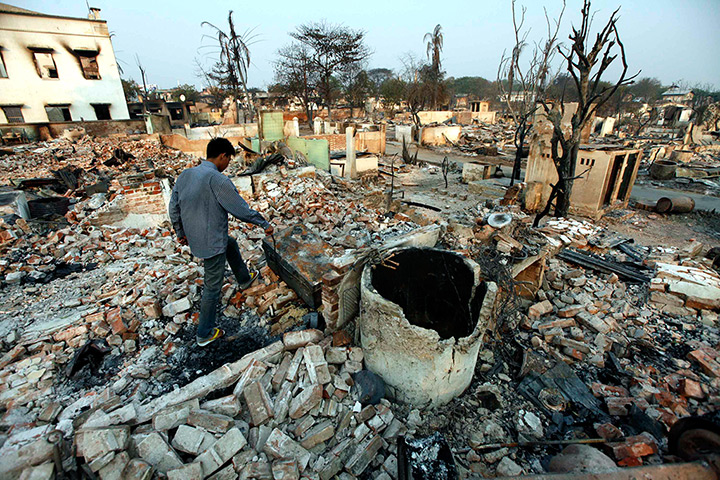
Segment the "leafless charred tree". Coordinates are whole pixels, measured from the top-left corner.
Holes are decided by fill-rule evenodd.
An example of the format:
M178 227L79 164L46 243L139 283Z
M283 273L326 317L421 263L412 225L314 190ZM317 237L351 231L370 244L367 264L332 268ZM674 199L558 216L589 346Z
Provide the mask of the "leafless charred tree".
M148 93L146 81L146 72L144 68L138 55L135 55L136 64L141 73L141 77L143 88L141 98L143 110L143 115L147 114L146 104Z
M567 135L563 128L562 121L565 109L562 97L556 108L546 101L542 102L545 115L552 125L552 136L550 142L552 159L558 172L558 181L553 187L555 202L554 216L567 216L570 205L570 198L574 182L577 178L575 167L580 144L582 131L597 109L607 102L621 86L631 84L639 74L628 76L628 66L624 46L620 38L617 26L619 8L614 11L605 25L591 42L591 25L593 16L590 10L591 0L584 0L581 24L579 28L572 27L569 50L558 45L558 51L567 63L567 69L572 79L572 85L577 90L578 106L571 119L571 128ZM606 84L601 83L602 76L606 73L608 68L619 55L622 66L620 76L614 83ZM542 217L542 211L535 220L536 225ZM547 207L544 212L550 212Z
M501 97L515 123L514 142L516 152L510 185L513 185L515 180L520 178L523 145L532 125L532 120L539 107L539 102L544 101L546 88L551 81L551 64L557 49L557 38L565 7L565 1L557 20L551 21L546 10L547 38L536 44L528 61L521 63L521 58L528 45L527 38L531 30L523 30L525 19L526 7L521 7L519 18L516 9L515 0L512 0L512 14L515 44L510 55L503 54L498 68L497 83L501 93Z
M277 51L277 59L274 63L275 80L278 90L283 94L291 98L297 98L302 105L307 115L308 124L312 129L314 112L314 107L317 101L316 88L318 76L313 64L309 47L301 42L295 42Z
M337 89L335 76L368 58L372 52L364 44L365 31L359 30L354 30L344 26L331 24L322 21L303 24L297 27L296 31L290 33L290 37L307 46L314 69L318 74L317 90L325 105L328 109L328 119L331 119L331 109Z
M247 82L248 69L251 61L249 46L254 38L251 28L240 34L236 31L233 19L233 11L230 10L228 16L228 28L227 32L207 21L202 22L201 26L210 26L215 32L215 37L204 35L216 41L215 51L218 55L218 61L209 75L214 77L230 91L235 103L239 121L239 111L241 102L245 105L251 121L254 116L254 109L252 100L248 91Z
M428 66L423 64L412 53L408 53L400 59L404 66L401 78L404 89L404 97L416 128L420 128L420 123L419 112L423 110L428 103L430 96L428 90L427 85L423 80L423 69L427 70Z
M636 111L630 112L630 116L632 123L634 127L634 136L639 136L644 128L649 125L656 122L659 118L660 113L660 109L656 107L653 107L644 112Z
M196 75L202 79L205 86L206 95L204 95L203 100L207 102L212 107L222 112L222 110L227 93L225 90L203 65L199 58L195 58Z

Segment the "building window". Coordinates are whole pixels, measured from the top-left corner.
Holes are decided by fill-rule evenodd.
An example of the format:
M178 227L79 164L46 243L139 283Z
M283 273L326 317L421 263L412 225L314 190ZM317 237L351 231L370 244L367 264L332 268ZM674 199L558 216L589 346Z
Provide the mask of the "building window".
M72 121L69 105L49 105L45 107L49 122L59 122Z
M87 79L101 79L97 59L98 51L74 50L79 59L84 78Z
M6 118L8 123L24 123L24 118L21 110L21 106L3 106L2 109Z
M2 47L0 47L0 78L8 78L7 70L5 65L4 60L2 53Z
M96 116L97 120L111 120L110 109L110 104L91 104L94 109Z
M170 114L171 120L183 120L183 114L182 107L169 107L168 109Z
M52 79L59 78L58 72L51 49L36 49L31 48L34 58L38 75L44 79Z

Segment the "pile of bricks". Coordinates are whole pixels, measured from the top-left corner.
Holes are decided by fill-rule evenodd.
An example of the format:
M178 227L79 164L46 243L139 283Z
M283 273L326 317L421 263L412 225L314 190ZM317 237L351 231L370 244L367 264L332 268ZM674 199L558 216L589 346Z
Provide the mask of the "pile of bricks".
M352 376L363 368L363 351L349 345L349 336L342 331L326 338L318 329L287 332L281 342L274 343L162 397L140 404L129 403L113 393L96 396L83 413L72 418L72 425L64 422L79 411L73 406L46 414L47 422L71 432L77 457L101 479L148 479L156 472L169 480L258 478L263 479L306 479L355 478L366 472L374 472L374 479L386 480L396 478L397 464L396 438L409 430L397 416L386 399L374 405L360 403L358 390ZM35 448L31 441L16 450L19 457ZM33 466L25 469L29 472L53 468ZM223 396L212 395L215 390L229 392ZM51 459L39 457L34 463L43 463Z

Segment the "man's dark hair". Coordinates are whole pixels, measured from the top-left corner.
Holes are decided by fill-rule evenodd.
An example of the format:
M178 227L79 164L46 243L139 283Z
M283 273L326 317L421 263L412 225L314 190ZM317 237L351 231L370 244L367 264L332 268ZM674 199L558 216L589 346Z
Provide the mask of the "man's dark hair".
M230 141L224 138L214 138L208 143L206 151L206 158L208 159L215 158L224 153L231 157L235 154L235 150Z

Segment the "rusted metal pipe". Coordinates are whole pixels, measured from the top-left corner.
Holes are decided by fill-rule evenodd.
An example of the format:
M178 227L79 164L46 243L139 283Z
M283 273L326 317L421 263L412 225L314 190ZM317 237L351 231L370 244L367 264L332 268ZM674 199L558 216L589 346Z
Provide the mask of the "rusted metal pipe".
M687 213L692 211L696 205L692 198L685 196L680 196L671 198L667 197L663 197L658 200L656 207L657 213Z
M720 480L718 469L720 462L720 456L710 455L705 460L689 463L653 465L629 468L621 468L615 471L600 473L570 473L529 475L516 477L497 477L496 480L522 479L527 480L648 480Z

